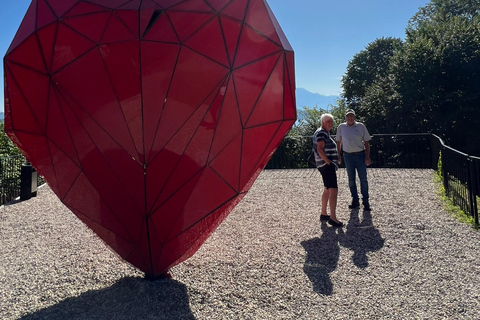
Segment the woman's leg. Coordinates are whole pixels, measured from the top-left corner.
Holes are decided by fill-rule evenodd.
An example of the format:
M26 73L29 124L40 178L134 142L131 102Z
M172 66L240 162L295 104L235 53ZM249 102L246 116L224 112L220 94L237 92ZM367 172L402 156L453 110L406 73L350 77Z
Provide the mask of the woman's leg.
M328 191L330 190L325 187L324 186L324 190L322 196L322 201L321 214L323 215L327 215L327 208L330 192Z
M330 209L330 219L331 219L336 222L339 222L337 218L336 217L336 209L337 201L338 189L336 188L330 188L329 190L328 188L329 194L329 200L328 198Z

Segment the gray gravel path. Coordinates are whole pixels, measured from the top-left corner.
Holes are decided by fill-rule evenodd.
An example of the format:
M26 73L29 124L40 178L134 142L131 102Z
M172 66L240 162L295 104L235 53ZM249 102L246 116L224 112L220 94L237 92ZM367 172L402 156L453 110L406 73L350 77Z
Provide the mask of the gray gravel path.
M11 204L0 208L0 319L364 319L480 319L480 233L458 222L445 211L438 196L432 170L369 169L372 212L348 210L349 195L344 168L339 170L339 192L338 217L347 224L343 229L335 229L319 222L321 177L314 169L300 170L269 170L262 173L249 193L195 255L172 270L173 278L152 282L142 279L143 274L118 258L58 200L48 187L40 188L38 196L28 201Z

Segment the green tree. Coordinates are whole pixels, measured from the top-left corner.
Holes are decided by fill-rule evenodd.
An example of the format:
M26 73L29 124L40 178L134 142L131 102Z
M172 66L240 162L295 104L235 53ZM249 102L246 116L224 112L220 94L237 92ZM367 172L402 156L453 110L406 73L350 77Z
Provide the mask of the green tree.
M406 132L420 131L425 132L433 132L440 135L453 147L472 154L479 155L480 151L479 147L480 139L476 130L467 130L476 126L475 120L480 100L480 22L478 14L478 1L461 1L457 3L446 0L430 2L426 15L421 9L422 15L417 15L410 21L405 49L396 59L393 70L396 90L401 97L403 117L397 116L399 130ZM476 9L466 6L471 2L476 2ZM402 122L407 116L410 121Z
M3 157L7 157L21 154L20 150L18 149L6 134L4 130L4 125L2 122L0 125L0 158Z
M480 155L480 138L477 131L468 128L475 128L476 112L480 103L480 0L433 0L415 14L409 22L406 29L406 39L404 43L391 42L390 51L378 49L388 47L383 38L373 42L351 60L342 81L344 105L355 108L372 132L432 132L441 136L453 147L474 155ZM376 50L387 54L376 55Z
M366 48L357 54L350 60L345 74L342 78L342 83L343 93L342 97L349 108L358 109L362 106L362 102L369 87L380 81L384 78L388 76L390 69L390 61L393 56L403 45L402 39L392 37L377 39L367 45Z

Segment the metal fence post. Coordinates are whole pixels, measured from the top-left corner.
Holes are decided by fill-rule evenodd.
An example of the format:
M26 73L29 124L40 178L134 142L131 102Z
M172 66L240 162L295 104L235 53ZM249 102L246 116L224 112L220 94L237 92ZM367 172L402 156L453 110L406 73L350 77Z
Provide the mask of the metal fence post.
M448 175L446 165L447 162L445 148L444 149L442 145L441 152L441 157L442 159L441 168L443 179L443 183L445 191L445 193L448 197L449 193L448 178Z
M478 172L477 172L475 163L473 159L469 157L468 156L469 166L469 177L468 186L470 202L471 213L474 218L476 226L477 225L479 224L478 212L477 199L476 201L477 189L476 191L477 186L476 179Z

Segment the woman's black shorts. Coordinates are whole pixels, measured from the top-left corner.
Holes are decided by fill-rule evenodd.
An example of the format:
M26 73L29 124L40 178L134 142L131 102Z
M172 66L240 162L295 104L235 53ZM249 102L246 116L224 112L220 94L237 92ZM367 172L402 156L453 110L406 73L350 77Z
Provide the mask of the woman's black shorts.
M336 172L336 167L332 162L330 165L326 165L322 167L318 168L322 176L325 188L327 189L334 188L338 189L337 179Z

